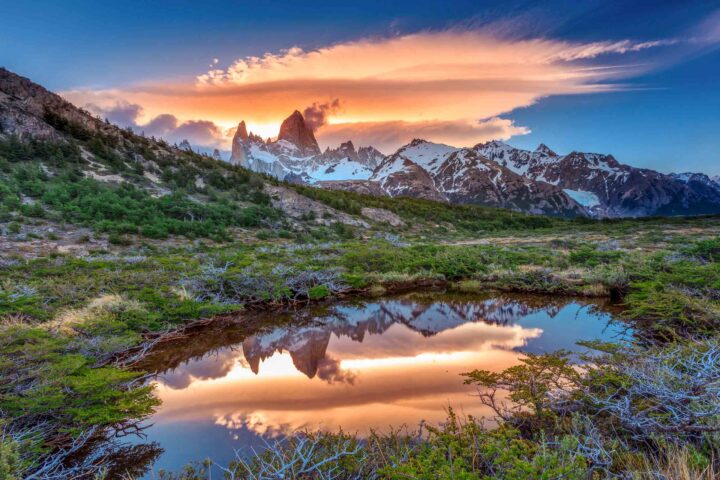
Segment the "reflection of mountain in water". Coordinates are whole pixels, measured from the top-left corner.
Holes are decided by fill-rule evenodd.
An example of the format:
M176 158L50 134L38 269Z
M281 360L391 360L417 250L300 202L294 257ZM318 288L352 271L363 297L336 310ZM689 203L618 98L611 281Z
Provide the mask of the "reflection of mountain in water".
M347 337L355 341L362 342L366 334L381 334L394 324L399 323L427 337L449 330L470 322L481 322L500 325L510 325L522 318L541 310L552 318L561 310L560 305L534 307L525 302L512 299L496 298L478 302L457 301L445 301L426 303L405 299L381 301L358 306L336 306L325 316L318 317L309 325L301 327L278 327L266 333L248 337L242 343L243 353L253 372L257 374L261 362L278 352L288 351L296 368L310 378L332 369L332 359L326 358L326 352L332 335ZM326 381L333 381L333 377L328 377Z

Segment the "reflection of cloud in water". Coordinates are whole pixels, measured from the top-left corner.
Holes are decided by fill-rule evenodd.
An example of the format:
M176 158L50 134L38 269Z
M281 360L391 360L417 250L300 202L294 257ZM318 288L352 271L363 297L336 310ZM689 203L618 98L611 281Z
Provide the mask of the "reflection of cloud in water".
M329 349L334 353L341 350L343 358L372 358L395 357L399 356L408 357L431 353L438 354L468 351L489 351L495 349L511 349L524 346L529 339L540 337L542 330L535 328L524 328L518 325L508 327L478 323L473 324L465 324L439 334L419 340L419 334L401 325L391 327L384 335L376 336L364 346L339 337L340 341Z
M390 300L369 303L361 306L337 306L327 315L317 318L311 325L303 327L279 327L268 332L250 337L243 341L243 352L254 373L258 373L262 362L277 352L289 351L296 368L310 378L318 374L320 363L326 356L332 335L353 340L344 343L343 358L350 352L366 357L385 355L398 356L413 356L430 351L436 353L453 352L465 349L486 349L490 347L511 348L523 346L527 339L539 336L543 331L536 329L524 329L519 326L504 326L538 310L520 302L494 299L481 302L443 302L421 303L409 300ZM470 332L464 330L471 327L482 332ZM427 337L426 341L418 340L418 334ZM374 341L368 343L368 332ZM557 314L556 310L552 309L551 315Z
M215 420L215 424L222 426L229 430L234 440L240 439L240 431L244 430L252 433L256 436L267 440L281 438L298 429L298 426L294 426L288 423L281 424L275 423L271 420L267 419L264 415L258 412L243 413L235 413L218 416Z
M187 387L195 380L203 380L219 378L227 375L239 359L238 352L230 348L227 348L206 356L201 359L188 361L185 365L159 376L158 381L171 388L176 389L183 389Z
M160 376L159 381L173 389L184 389L195 381L221 378L227 375L238 363L258 375L263 362L277 353L288 351L296 369L310 378L317 376L326 382L354 384L356 375L341 369L341 358L411 357L428 353L448 353L467 350L487 350L493 348L515 348L524 346L528 340L540 336L543 330L523 328L512 323L541 309L553 317L557 312L557 307L543 309L514 300L501 298L472 302L419 302L407 299L372 302L361 305L339 305L332 308L328 314L315 318L308 326L288 326L278 327L266 332L248 337L242 343L242 356L233 348L222 349L201 359L194 359L175 369ZM335 358L328 358L328 351L333 335L342 345L341 351L333 351Z
M277 438L297 429L318 428L364 433L389 426L416 425L421 419L434 424L446 418L442 407L450 406L478 418L492 413L476 399L474 387L463 384L459 374L476 368L498 371L517 364L523 351L546 351L562 348L572 349L576 339L606 337L613 332L602 330L608 317L593 314L570 300L553 300L551 305L509 297L463 301L451 296L421 298L407 297L299 311L296 321L243 338L235 336L225 342L234 344L202 358L190 360L162 376L157 392L164 404L151 420L150 439L160 436L168 452L177 450L190 438L200 438L206 431L221 431L207 443L193 448L199 458L215 456L224 449L232 456L233 449L245 446L262 447L262 440ZM224 344L219 336L215 347Z
M355 385L356 374L353 371L341 369L341 361L331 357L326 357L319 362L317 373L317 377L331 384L337 383L346 383L350 385Z

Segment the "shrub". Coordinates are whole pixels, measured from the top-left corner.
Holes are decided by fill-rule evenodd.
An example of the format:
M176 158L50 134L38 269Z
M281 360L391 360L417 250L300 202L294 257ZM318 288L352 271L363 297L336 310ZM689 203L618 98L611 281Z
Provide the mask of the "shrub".
M108 236L108 240L110 244L121 246L128 246L132 244L132 240L126 235L121 235L117 233L113 232Z
M328 286L323 284L324 285L318 285L313 287L308 290L308 298L313 300L321 299L330 296L331 292Z

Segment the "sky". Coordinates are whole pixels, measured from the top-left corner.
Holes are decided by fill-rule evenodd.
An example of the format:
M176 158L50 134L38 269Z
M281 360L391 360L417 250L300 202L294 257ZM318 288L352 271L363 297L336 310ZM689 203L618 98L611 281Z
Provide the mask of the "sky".
M562 155L574 150L610 153L623 163L664 171L699 171L720 175L720 1L551 0L547 1L419 0L267 2L166 0L110 2L91 0L1 0L0 65L37 82L85 108L120 125L177 142L185 138L197 146L229 150L234 127L243 119L254 133L274 138L282 120L297 108L309 118L322 147L333 147L350 138L357 145L373 145L388 154L415 137L462 147L496 139L529 150L543 142Z

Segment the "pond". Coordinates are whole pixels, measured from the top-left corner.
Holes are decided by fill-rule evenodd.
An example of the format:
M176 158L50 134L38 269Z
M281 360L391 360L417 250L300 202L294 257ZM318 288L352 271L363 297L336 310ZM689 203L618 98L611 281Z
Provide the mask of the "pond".
M381 430L405 425L414 429L423 421L437 423L444 420L448 405L464 415L492 416L475 396L475 387L464 385L459 374L477 368L498 371L517 364L523 353L543 353L561 349L583 351L575 342L585 339L615 340L624 335L627 325L613 320L618 310L605 301L543 296L449 294L440 292L425 292L373 299L364 299L282 313L244 313L241 319L230 319L163 346L148 358L142 367L155 373L156 393L163 402L144 432L148 437L141 442L157 442L163 450L152 466L152 470L178 470L189 461L210 458L222 464L229 462L238 450L261 449L265 439L277 438L300 428L321 429L366 434L372 429Z

